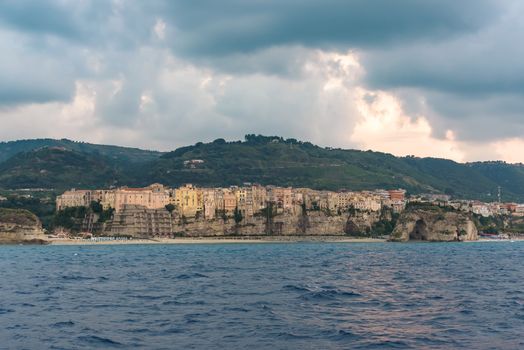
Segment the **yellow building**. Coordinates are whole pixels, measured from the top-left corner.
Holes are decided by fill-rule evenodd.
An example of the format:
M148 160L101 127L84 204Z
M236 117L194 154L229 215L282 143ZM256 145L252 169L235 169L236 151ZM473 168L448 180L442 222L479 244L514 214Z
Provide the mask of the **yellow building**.
M242 214L244 218L248 217L252 217L254 213L254 205L253 192L252 187L241 187L235 189L236 200L236 204L238 208Z
M197 188L190 184L180 187L175 190L174 202L180 214L187 217L195 217L198 212L202 212L204 208L203 194L201 190Z

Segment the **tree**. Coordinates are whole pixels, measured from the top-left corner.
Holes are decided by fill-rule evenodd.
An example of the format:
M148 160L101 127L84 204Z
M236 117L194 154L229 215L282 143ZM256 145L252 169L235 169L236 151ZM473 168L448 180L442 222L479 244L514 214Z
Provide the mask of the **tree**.
M261 210L260 212L262 216L266 217L269 220L276 216L276 209L274 203L270 201L267 201L266 203L266 207L262 209Z
M165 208L171 215L175 209L175 205L174 205L171 203L170 203L166 205Z
M213 142L213 144L218 145L222 145L226 144L226 141L222 138L217 138L219 139L215 139Z
M241 212L238 208L238 206L236 206L234 212L234 218L235 222L237 225L243 220L243 216Z
M93 213L100 214L103 212L103 207L99 201L92 201L90 204L90 208Z
M301 205L302 213L303 216L307 216L307 210L305 202L304 201Z
M102 211L99 218L99 222L104 222L111 219L115 210L113 208L109 207L108 209Z

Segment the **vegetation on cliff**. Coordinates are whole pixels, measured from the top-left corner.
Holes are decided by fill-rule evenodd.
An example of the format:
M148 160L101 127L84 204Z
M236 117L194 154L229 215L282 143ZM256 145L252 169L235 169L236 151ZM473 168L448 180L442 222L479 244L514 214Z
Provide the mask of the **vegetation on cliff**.
M36 215L40 219L42 223L45 228L49 228L54 216L55 212L55 205L54 201L50 198L26 197L18 195L10 194L6 196L6 200L0 201L0 208L17 209L24 209Z
M31 226L40 225L40 222L37 216L27 210L23 209L16 209L0 208L0 223L7 223L16 225L27 226Z
M400 214L393 212L392 208L383 207L379 213L374 212L362 211L351 208L348 212L348 217L345 229L345 233L350 236L357 237L376 238L388 236L393 232Z
M74 233L78 233L84 228L83 223L88 216L92 216L93 220L92 221L93 224L101 224L112 219L114 211L112 208L104 209L100 203L93 201L88 208L80 206L81 207L68 207L60 210L55 213L51 222L50 229L63 228Z
M480 215L473 215L473 219L480 232L488 234L497 234L501 233L510 234L520 234L524 233L524 217L518 217L507 215L497 215L488 217L484 217Z

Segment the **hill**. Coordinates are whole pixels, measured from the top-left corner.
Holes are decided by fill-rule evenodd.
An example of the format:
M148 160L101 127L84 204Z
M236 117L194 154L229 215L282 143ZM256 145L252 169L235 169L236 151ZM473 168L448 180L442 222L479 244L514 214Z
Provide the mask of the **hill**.
M24 152L29 152L40 148L59 147L79 152L103 156L120 163L132 163L149 161L157 158L163 153L155 151L142 150L137 148L133 148L105 145L99 145L81 142L77 142L66 139L57 140L55 139L33 139L31 140L22 140L6 142L0 142L0 163L7 160L17 154Z
M458 198L492 200L496 199L497 187L501 186L504 200L524 202L524 166L498 162L464 164L444 159L408 157L400 157L378 152L324 148L305 142L277 137L247 135L245 141L226 142L222 139L179 148L171 152L165 153L98 145L81 144L70 141L54 140L67 143L68 147L48 147L14 154L7 160L0 163L0 188L46 187L55 189L106 187L112 185L143 186L157 181L171 187L187 183L205 186L219 186L240 185L245 182L336 190L340 189L359 190L382 188L405 188L411 193L446 193ZM33 147L42 140L34 140Z
M355 190L402 187L413 193L433 192L450 194L460 197L488 199L496 192L498 182L486 176L472 165L456 163L450 160L430 158L400 157L378 152L324 148L292 139L248 135L244 142L226 142L220 139L208 144L198 143L193 146L183 147L165 154L146 168L147 172L141 177L168 184L177 185L186 182L217 186L247 182L255 182L285 186L301 186L314 188L335 190L343 188ZM197 159L205 161L193 168L185 166L183 162ZM508 189L507 195L524 198L524 191L514 193Z
M20 153L0 164L0 187L7 188L53 188L61 190L73 187L80 188L86 188L107 187L118 183L122 170L120 165L101 155L79 152L60 148L52 147L50 148L41 148L33 151Z

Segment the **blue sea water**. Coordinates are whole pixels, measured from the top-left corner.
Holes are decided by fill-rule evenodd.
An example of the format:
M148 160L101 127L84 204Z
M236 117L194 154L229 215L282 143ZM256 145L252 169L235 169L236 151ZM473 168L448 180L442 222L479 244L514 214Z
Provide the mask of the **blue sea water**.
M80 349L137 348L160 349L417 349L524 349L524 242L498 243L346 244L340 243L171 245L85 246L0 246L0 349Z

